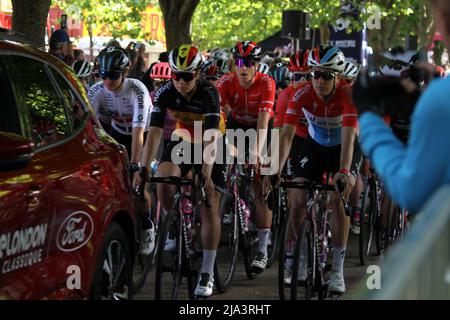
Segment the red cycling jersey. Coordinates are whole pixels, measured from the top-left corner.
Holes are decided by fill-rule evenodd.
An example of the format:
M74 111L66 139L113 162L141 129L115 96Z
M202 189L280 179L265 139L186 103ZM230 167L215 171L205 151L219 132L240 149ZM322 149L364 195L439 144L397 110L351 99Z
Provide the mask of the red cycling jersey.
M347 126L357 128L357 113L356 108L352 102L347 88L341 85L338 85L334 94L329 101L325 102L318 97L310 81L301 85L291 97L288 105L288 109L284 118L284 122L296 126L303 113L308 122L308 134L318 143L325 146L335 146L341 144L341 128Z
M221 101L221 106L229 105L232 117L238 122L248 126L256 126L259 112L269 112L272 119L275 96L275 81L270 77L258 72L255 75L253 85L247 89L242 88L237 77L236 73L230 73L223 76L217 83L217 89L219 90Z
M283 90L278 96L276 105L274 127L282 127L284 122L284 118L289 102L296 90L293 86L289 86ZM303 138L306 138L308 131L306 118L302 115L296 125L296 135Z

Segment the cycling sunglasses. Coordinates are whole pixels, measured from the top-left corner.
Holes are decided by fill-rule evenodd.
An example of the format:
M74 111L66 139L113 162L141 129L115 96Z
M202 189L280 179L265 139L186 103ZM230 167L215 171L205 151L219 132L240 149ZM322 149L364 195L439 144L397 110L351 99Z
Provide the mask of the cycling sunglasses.
M336 77L336 73L335 72L327 71L312 71L311 74L313 78L317 80L320 78L321 78L327 81L334 79Z
M312 77L311 73L304 73L296 72L298 73L293 73L291 79L292 81L297 82L301 81L302 79L306 79L304 80L309 81Z
M102 79L105 80L108 78L112 81L114 81L118 79L122 73L120 72L111 72L99 71L99 74Z
M239 58L235 60L235 66L240 68L244 67L244 66L248 68L252 67L256 65L256 62L254 60L250 59L243 58Z
M171 76L173 80L178 81L181 79L182 79L186 82L192 81L195 77L195 73L187 72L172 72L172 76Z

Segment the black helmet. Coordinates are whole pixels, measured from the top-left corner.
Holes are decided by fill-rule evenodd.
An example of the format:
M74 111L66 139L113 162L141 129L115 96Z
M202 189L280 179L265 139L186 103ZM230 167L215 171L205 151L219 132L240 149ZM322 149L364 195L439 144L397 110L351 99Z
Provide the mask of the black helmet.
M102 50L99 55L98 59L99 67L99 73L107 73L114 72L123 71L130 66L130 59L128 55L124 49L117 47L109 47Z

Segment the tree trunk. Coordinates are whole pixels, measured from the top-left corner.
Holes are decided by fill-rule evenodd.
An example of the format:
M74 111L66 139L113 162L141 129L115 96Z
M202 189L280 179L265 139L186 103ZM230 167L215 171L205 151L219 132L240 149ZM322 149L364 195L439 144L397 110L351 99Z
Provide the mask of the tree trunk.
M13 13L12 18L12 29L17 32L23 34L25 38L39 46L45 47L45 30L47 18L51 2L51 0L35 0L31 1L17 0L12 0Z
M326 22L324 22L320 24L320 32L321 44L327 44L329 43L330 33L330 27L328 23Z
M94 45L93 38L93 34L92 25L89 21L88 24L88 28L87 26L89 38L89 45L90 61L93 62L95 58L94 56L93 49Z
M200 1L201 0L159 0L160 7L163 14L166 32L166 43L168 51L181 44L185 43L189 44L192 42L191 37L191 21L196 8Z

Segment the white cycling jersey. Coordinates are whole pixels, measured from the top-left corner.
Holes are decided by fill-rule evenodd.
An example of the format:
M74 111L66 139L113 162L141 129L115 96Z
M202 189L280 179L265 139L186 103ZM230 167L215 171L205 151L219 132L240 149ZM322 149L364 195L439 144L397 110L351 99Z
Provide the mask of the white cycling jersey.
M109 91L105 86L102 81L96 83L90 88L88 96L91 103L97 116L102 119L111 119L111 124L114 129L120 133L126 135L131 135L133 128L139 127L144 128L146 132L149 126L150 110L152 106L150 96L146 87L141 81L135 79L125 78L121 90L117 92Z

